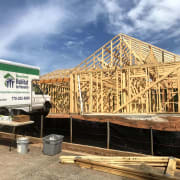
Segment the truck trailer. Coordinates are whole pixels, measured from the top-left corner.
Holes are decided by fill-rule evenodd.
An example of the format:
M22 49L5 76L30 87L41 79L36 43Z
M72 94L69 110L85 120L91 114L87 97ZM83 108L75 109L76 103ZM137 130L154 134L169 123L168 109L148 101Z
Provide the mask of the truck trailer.
M46 115L48 114L51 107L50 98L50 97L47 93L43 93L37 83L32 83L34 82L38 80L39 80L40 74L40 68L38 67L33 66L0 59L0 115L14 115L27 113L30 114L38 112L43 114Z

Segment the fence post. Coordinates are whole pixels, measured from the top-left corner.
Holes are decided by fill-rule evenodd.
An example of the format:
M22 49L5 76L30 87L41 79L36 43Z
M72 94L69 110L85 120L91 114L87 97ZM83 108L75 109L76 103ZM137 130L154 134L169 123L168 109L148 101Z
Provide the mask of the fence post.
M107 149L109 149L110 145L110 124L108 119L107 124Z
M151 138L151 154L154 155L153 140L153 130L151 126L150 130Z
M40 134L40 138L44 137L43 136L43 127L44 121L44 117L45 116L41 115L41 125Z
M72 116L70 116L70 143L72 143Z

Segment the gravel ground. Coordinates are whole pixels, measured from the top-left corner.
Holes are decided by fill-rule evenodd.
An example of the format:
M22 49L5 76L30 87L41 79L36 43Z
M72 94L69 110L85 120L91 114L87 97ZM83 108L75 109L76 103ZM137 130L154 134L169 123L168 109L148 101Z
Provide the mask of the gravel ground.
M110 174L92 170L88 169L83 169L77 166L78 165L60 164L59 161L59 156L60 154L53 156L51 156L43 155L41 148L30 146L30 152L24 155L20 154L17 153L16 148L13 148L11 152L9 152L9 146L0 144L0 175L1 175L0 179L3 180L60 180L86 180L110 180L108 179L115 180L129 180L126 178ZM71 155L66 153L62 152L61 155Z

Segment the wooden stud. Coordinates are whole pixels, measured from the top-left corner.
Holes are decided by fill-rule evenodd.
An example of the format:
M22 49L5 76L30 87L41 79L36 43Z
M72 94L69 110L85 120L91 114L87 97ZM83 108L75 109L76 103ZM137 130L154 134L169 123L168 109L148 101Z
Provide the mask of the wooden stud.
M119 81L118 77L120 77L118 75L118 71L116 71L116 108L118 111L120 101L119 103L120 100L119 99Z
M178 89L178 111L180 114L180 69L178 69L177 81Z
M103 109L104 104L103 100L104 102L103 97L103 72L101 70L101 112L104 112L104 107Z
M74 79L72 74L70 74L70 113L73 113L74 111L74 92L75 94L74 89Z
M90 106L89 111L91 114L93 107L92 109L93 105L93 94L92 96L93 92L92 94L93 88L93 77L91 72L90 75L90 81L89 85L90 97L89 96L90 99L89 108Z
M99 75L97 71L96 76L96 106L97 104L96 108L96 112L99 112L99 90L98 85L99 87L98 77Z

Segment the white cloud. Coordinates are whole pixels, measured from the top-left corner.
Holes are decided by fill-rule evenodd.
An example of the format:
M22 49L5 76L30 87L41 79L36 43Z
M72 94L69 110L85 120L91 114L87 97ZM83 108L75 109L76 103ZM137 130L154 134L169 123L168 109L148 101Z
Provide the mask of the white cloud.
M95 38L94 35L89 35L86 37L86 41L87 41L91 40Z
M7 27L7 26L2 29L3 33L1 33L0 40L1 38L0 48L0 52L1 56L10 53L8 47L17 39L22 36L28 36L26 37L35 36L47 36L58 31L59 33L61 30L61 28L59 28L65 18L65 13L63 9L50 3L47 3L41 6L33 7L32 7L28 9L26 13L21 15L21 16L16 17L15 21L11 23L12 24Z
M178 0L158 0L160 1L154 0L144 0L134 1L135 5L135 6L131 8L127 11L126 12L121 9L125 9L117 0L113 0L109 1L108 0L104 0L103 3L106 10L105 13L108 18L109 21L107 27L111 33L117 34L123 32L121 33L131 34L136 33L140 35L144 34L142 35L148 36L148 34L166 31L170 31L175 37L177 33L173 27L178 26L179 28L180 17L180 13L179 9L180 5L180 1Z
M77 48L83 45L84 43L84 41L79 41L75 40L77 41L70 40L66 42L65 41L65 46L68 48L75 47L73 48Z
M141 1L136 1L136 6L130 10L127 14L127 15L130 19L135 20L142 17L143 15L146 16L147 10L146 12L147 8L148 7L149 7L153 6L156 2L156 0L146 1L148 0L139 0Z
M122 10L120 6L118 4L118 0L105 0L101 1L104 3L105 8L106 8L108 13L111 14L118 13L122 12Z
M162 1L158 1L160 2L155 1L153 5L153 7L148 16L144 18L144 21L150 22L151 24L149 28L149 24L146 28L145 26L146 29L150 29L155 32L163 30L167 30L172 27L176 25L180 19L180 13L179 9L180 5L180 1L178 0L173 0L173 4L171 0L164 0Z

